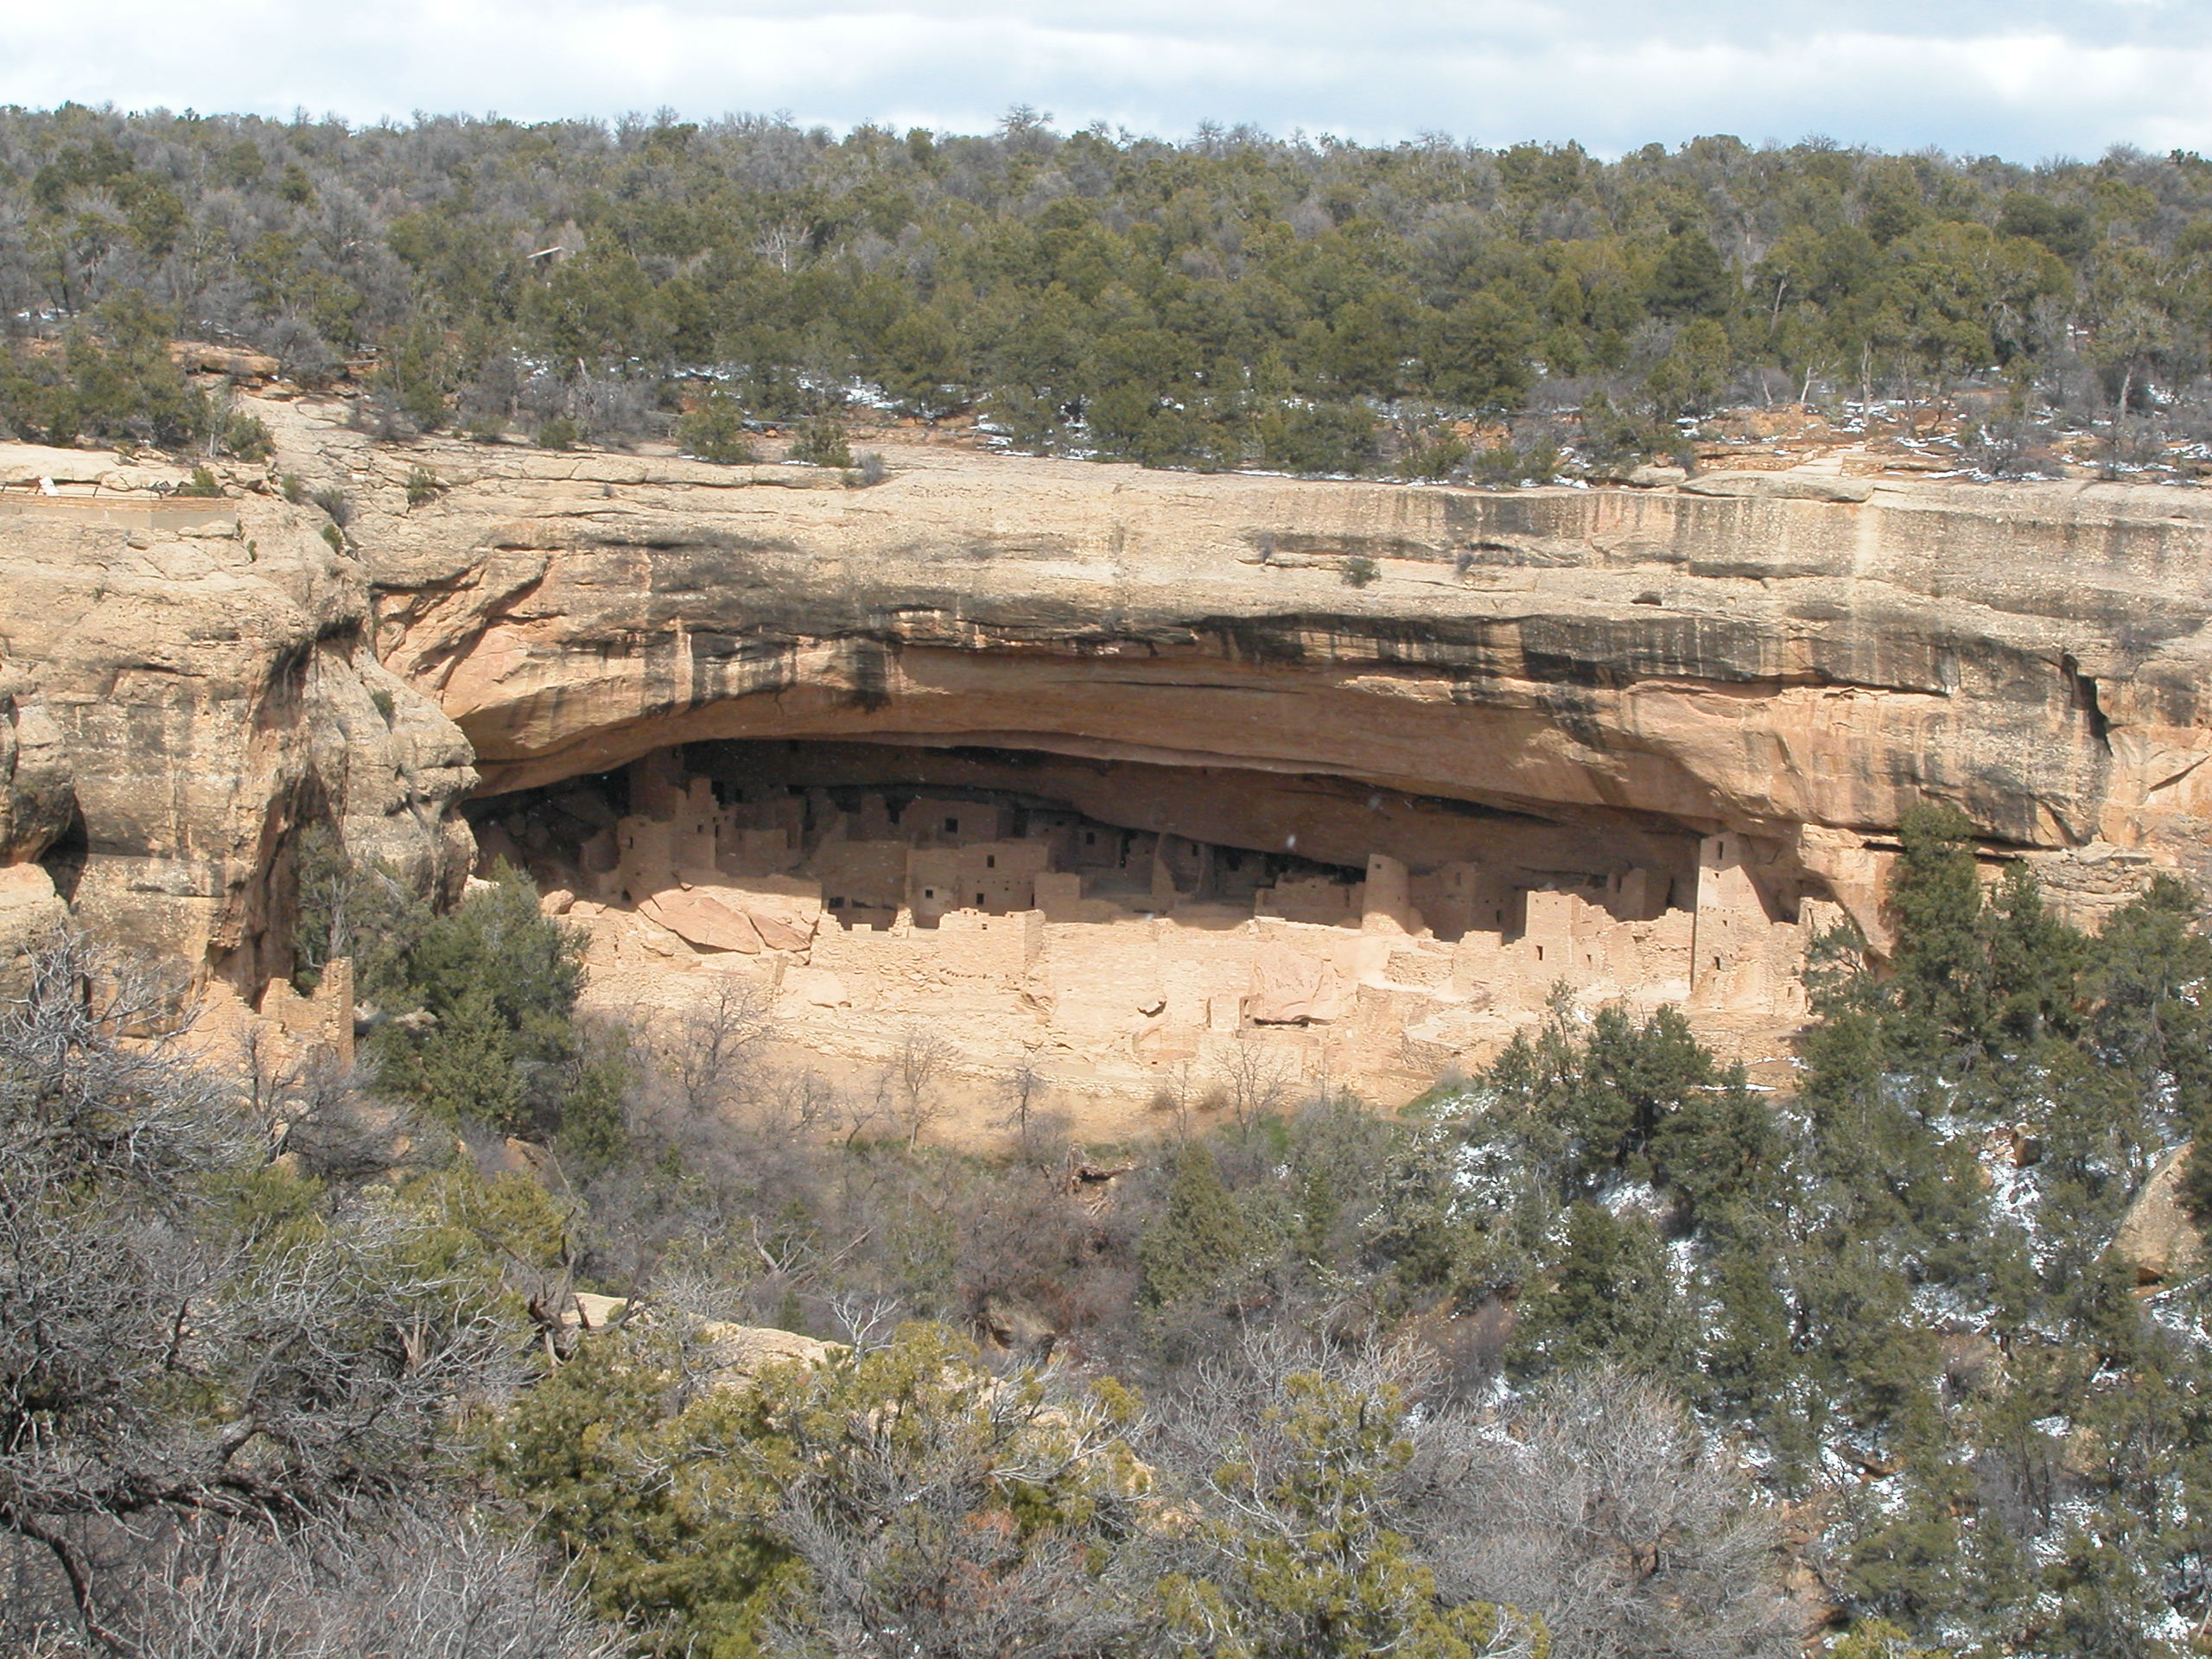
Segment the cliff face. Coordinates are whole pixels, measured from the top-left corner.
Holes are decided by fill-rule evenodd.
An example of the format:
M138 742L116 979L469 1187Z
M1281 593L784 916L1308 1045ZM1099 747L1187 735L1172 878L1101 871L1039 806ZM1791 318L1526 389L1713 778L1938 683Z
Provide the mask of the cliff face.
M1703 486L1762 493L1458 490L1161 474L1071 463L931 459L864 491L802 470L446 452L434 462L457 486L435 505L363 531L378 588L378 653L461 725L493 792L609 767L671 742L710 738L875 738L1338 778L1564 823L1744 832L1765 848L1777 888L1827 889L1871 918L1876 842L1923 796L1956 802L1995 842L2097 860L2113 847L2202 870L2207 859L2203 677L2212 589L2212 504L2177 491L2069 485L1999 488L1764 478Z
M1488 810L1524 838L1596 842L1732 830L1752 839L1777 898L1830 893L1871 921L1883 840L1916 798L1955 801L1993 842L2045 855L2062 890L2139 858L2209 873L2212 731L2202 695L2212 594L2212 502L2178 490L2071 485L2004 488L1767 477L1661 492L1473 491L1160 474L1072 463L894 452L892 479L864 490L809 469L555 454L446 443L377 447L304 405L270 405L283 468L346 488L357 509L346 555L329 550L316 512L264 493L154 511L143 476L111 467L89 503L8 492L0 518L0 924L16 932L54 908L49 878L86 917L245 982L279 965L290 848L302 824L330 817L361 852L433 888L457 881L468 846L452 809L478 769L488 793L606 770L672 743L713 738L854 740L1185 768L1219 821L1296 784L1325 825L1359 810L1363 787ZM445 487L410 506L403 481L424 467ZM63 464L16 454L11 480Z
M86 926L251 988L288 967L294 856L300 830L323 821L426 893L459 886L472 849L451 808L474 782L467 742L432 703L379 666L364 644L369 584L359 560L334 553L318 533L321 514L265 496L188 503L146 493L163 474L117 467L111 458L13 448L0 453L10 471L52 477L97 466L105 486L54 495L13 492L0 499L0 950L37 935L68 906Z

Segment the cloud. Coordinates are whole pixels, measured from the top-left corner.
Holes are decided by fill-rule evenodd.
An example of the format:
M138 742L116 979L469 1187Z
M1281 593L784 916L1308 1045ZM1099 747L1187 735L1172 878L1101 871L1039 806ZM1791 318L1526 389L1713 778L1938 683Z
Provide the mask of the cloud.
M1411 0L1357 8L1337 0L830 0L804 9L760 0L392 0L374 8L284 0L105 0L96 38L76 15L37 0L0 0L0 100L42 106L69 99L134 107L338 114L360 123L426 111L606 117L669 105L690 117L775 110L841 129L864 121L976 130L1018 103L1052 111L1064 128L1096 121L1176 137L1205 120L1381 141L1437 131L1484 143L1574 138L1605 153L1711 132L1788 140L1813 132L1901 149L1927 145L2031 160L2056 153L2094 155L2114 143L2212 149L2212 10L2190 0L1955 0L1943 6L1717 0L1696 6L1611 0Z

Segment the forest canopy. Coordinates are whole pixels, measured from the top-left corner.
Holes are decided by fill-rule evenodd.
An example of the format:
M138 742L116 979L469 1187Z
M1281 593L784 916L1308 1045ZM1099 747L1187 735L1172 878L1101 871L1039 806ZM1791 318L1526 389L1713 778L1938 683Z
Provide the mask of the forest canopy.
M2018 471L2040 427L2106 423L2114 453L2197 439L2212 299L2212 164L2190 152L2040 163L1707 137L1603 160L1573 144L1482 149L1438 140L1382 147L1207 129L1179 144L1092 128L1065 134L1024 110L984 137L859 127L842 136L753 117L537 124L444 117L380 126L64 108L0 111L0 311L18 339L0 390L0 418L22 435L178 437L178 420L95 362L98 340L143 338L149 309L180 332L253 346L308 384L353 370L372 380L385 425L621 440L661 432L714 391L757 422L791 422L860 397L926 420L972 412L1011 446L1181 466L1465 475L1471 428L1503 430L1500 476L1605 466L1678 443L1681 422L1723 405L1828 396L1929 405L1964 385L1985 391L1976 429L1990 467ZM708 441L731 443L720 404Z

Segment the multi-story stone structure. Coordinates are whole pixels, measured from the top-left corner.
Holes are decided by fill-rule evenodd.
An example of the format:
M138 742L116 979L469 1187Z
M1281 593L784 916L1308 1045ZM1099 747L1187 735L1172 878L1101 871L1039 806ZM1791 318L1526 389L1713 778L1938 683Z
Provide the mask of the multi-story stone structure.
M863 1058L924 1020L983 1073L1014 1056L1044 1057L1084 1091L1124 1096L1156 1089L1161 1068L1220 1070L1243 1044L1272 1045L1296 1069L1346 1079L1377 1096L1412 1094L1447 1065L1477 1064L1564 988L1582 1002L1681 1003L1708 1033L1779 1030L1802 1017L1802 968L1810 938L1840 912L1815 900L1783 915L1762 887L1751 846L1727 834L1699 843L1693 880L1642 867L1543 881L1467 857L1422 870L1377 852L1361 870L1109 824L1055 804L993 791L812 787L687 775L671 751L634 764L623 778L627 808L566 809L573 842L492 822L480 828L487 854L519 856L562 893L552 901L591 928L596 981L646 1004L681 995L671 971L741 971L776 986L782 1011L811 1051Z

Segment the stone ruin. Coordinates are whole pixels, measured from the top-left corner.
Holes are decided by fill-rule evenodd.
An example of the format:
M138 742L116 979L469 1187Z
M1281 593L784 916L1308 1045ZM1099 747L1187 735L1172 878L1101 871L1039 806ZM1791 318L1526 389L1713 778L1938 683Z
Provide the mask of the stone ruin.
M1842 918L1836 905L1804 898L1787 914L1760 880L1757 849L1735 834L1705 836L1684 873L1639 867L1549 876L1466 856L1417 868L1382 851L1351 868L1106 823L1049 798L976 787L799 785L740 765L711 777L667 749L609 776L483 805L480 868L504 858L531 871L551 908L588 930L593 1002L636 1020L678 1007L713 974L740 974L772 1000L784 1036L815 1058L879 1064L918 1024L949 1040L976 1090L1022 1061L1039 1068L1068 1099L1140 1103L1167 1092L1218 1096L1224 1077L1331 1078L1384 1104L1403 1102L1451 1068L1479 1065L1563 989L1581 1004L1682 1005L1707 1038L1776 1052L1806 1013L1802 972L1811 938Z
M320 1067L340 1076L352 1072L356 1060L356 981L351 958L340 957L326 963L313 992L302 995L286 977L272 977L263 988L257 1007L225 980L212 979L202 988L179 1042L183 1052L222 1072L243 1071L257 1096L282 1094Z

